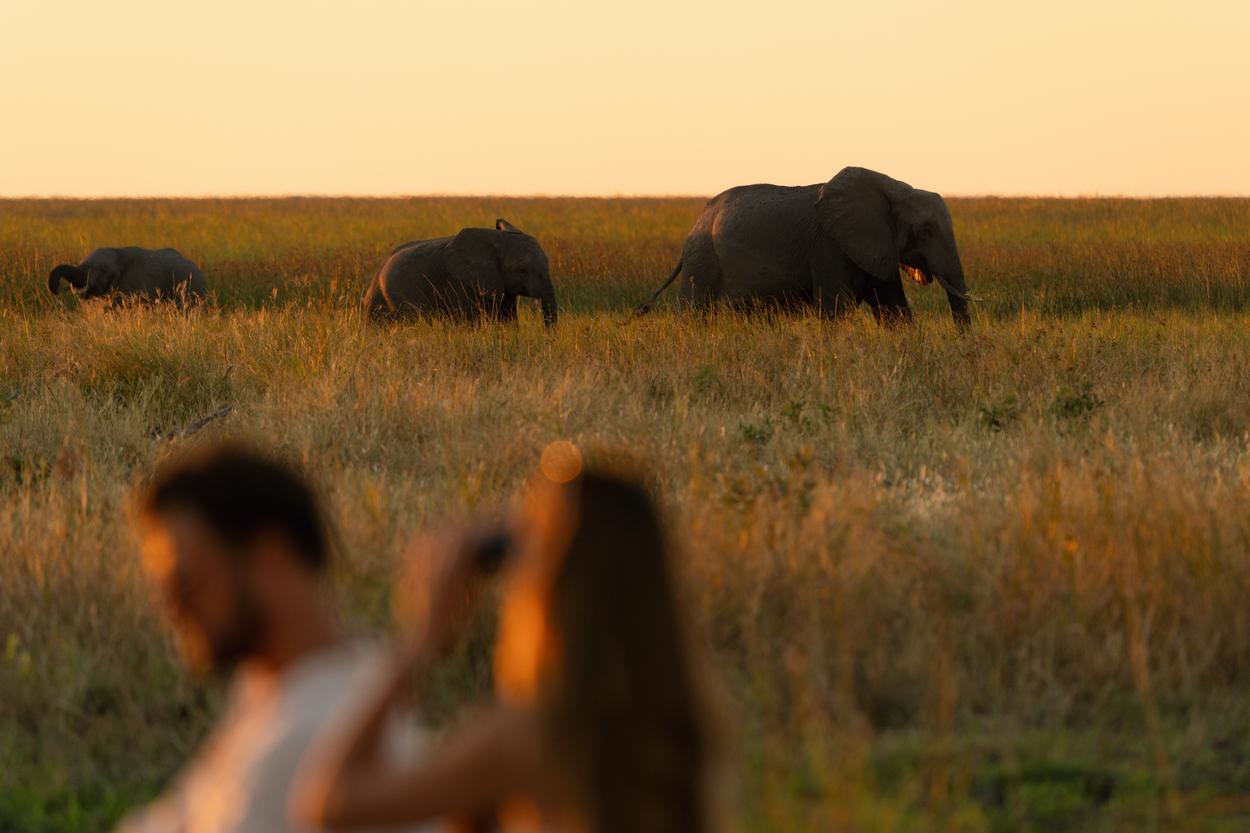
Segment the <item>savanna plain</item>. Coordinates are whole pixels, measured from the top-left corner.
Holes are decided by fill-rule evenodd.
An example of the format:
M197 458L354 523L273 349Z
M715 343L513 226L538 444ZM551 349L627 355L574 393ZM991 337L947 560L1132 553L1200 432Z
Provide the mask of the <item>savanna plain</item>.
M907 285L917 324L881 329L863 312L836 324L809 317L680 316L667 304L641 320L628 314L670 272L702 199L424 199L0 201L0 831L100 830L165 783L202 737L223 694L183 675L144 582L127 513L131 491L166 454L229 434L254 438L302 462L323 486L339 538L331 585L354 627L377 634L392 627L391 579L407 537L430 523L490 510L515 498L547 442L564 439L648 471L678 538L687 605L727 733L729 820L740 831L1246 830L1250 819L1250 200L949 200L969 283L979 300L970 332L957 332L939 289ZM363 325L356 306L366 282L393 244L490 224L500 215L538 237L549 254L564 317L550 333L527 307L518 326ZM214 298L200 310L102 309L47 294L47 271L100 245L176 246L205 269ZM435 719L489 691L489 610L437 684L427 708ZM185 429L227 405L233 411L192 434Z

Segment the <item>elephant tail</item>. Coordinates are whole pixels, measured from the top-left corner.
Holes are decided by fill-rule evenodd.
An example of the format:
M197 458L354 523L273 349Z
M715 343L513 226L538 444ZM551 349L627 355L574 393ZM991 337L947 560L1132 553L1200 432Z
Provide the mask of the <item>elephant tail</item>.
M669 277L652 295L647 301L634 310L634 317L640 317L647 314L651 310L653 305L658 298L677 278L681 274L683 267L684 259L680 259L672 273Z

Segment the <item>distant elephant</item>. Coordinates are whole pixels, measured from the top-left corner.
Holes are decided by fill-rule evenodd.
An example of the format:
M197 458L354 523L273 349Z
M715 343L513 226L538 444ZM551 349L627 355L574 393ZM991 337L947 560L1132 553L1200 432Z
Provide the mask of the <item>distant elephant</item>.
M545 325L556 324L558 310L547 257L537 240L500 218L494 228L465 228L454 236L406 243L394 249L369 286L362 300L362 310L367 320L420 315L442 315L458 320L472 320L484 317L505 321L516 320L518 296L539 299Z
M954 320L962 327L969 323L969 296L948 208L941 196L863 168L846 167L826 184L792 187L763 184L732 188L709 200L685 242L682 257L666 283L635 312L645 314L659 295L679 276L685 275L679 287L680 305L706 309L718 300L735 307L814 305L820 313L834 318L866 302L880 322L912 320L900 275L900 268L920 285L936 280L946 291Z
M58 293L62 279L67 280L81 299L111 296L115 302L130 297L146 300L172 300L179 304L199 301L206 293L205 279L200 269L175 249L152 250L134 247L96 249L78 265L62 264L55 267L49 275L48 288L54 294Z

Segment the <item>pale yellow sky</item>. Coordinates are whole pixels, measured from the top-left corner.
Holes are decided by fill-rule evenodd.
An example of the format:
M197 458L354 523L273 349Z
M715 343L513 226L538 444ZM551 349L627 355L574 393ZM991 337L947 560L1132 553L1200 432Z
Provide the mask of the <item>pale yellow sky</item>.
M446 2L267 0L70 2L5 0L0 5L0 195L399 194L709 194L747 182L805 183L825 180L844 165L858 163L948 194L1250 194L1250 3L1245 0L991 0L839 3L796 0L577 2Z

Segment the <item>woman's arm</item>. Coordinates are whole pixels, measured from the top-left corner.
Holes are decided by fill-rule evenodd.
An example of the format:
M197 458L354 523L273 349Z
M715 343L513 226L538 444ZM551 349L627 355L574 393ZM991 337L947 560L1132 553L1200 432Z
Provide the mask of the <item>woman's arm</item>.
M527 714L503 707L495 707L453 731L417 763L400 765L387 762L378 753L387 707L379 697L352 730L346 744L321 750L311 758L293 793L293 815L300 824L329 829L337 829L417 823L444 816L476 814L525 789L539 758Z
M337 828L418 821L442 815L475 811L514 788L512 781L518 760L528 760L528 752L515 746L527 733L517 733L519 713L499 708L453 733L416 765L397 767L382 756L384 735L393 709L413 672L421 677L452 644L482 578L476 562L476 535L446 533L418 540L408 560L413 572L409 582L422 623L412 649L401 653L370 688L355 715L313 752L292 795L292 813L300 820L315 826Z

